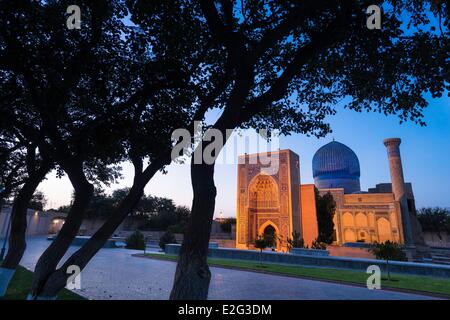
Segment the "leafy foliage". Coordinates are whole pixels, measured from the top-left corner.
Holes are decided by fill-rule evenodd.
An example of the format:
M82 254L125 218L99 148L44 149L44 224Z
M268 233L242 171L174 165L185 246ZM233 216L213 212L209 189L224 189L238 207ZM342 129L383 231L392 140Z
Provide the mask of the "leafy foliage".
M299 232L295 231L292 234L292 238L288 238L287 241L288 246L288 250L291 251L292 248L305 248L305 245L304 240L301 236Z
M212 128L222 132L230 128L256 128L279 129L283 135L294 132L321 137L331 131L326 117L336 114L337 104L356 111L374 111L399 117L401 122L410 120L423 125L423 110L428 104L424 96L430 93L434 97L440 97L450 86L448 69L449 35L449 12L447 3L436 5L431 1L381 1L377 4L383 5L383 27L379 30L369 30L366 26L367 17L366 10L372 1L234 1L219 0L215 1L198 1L200 9L199 19L205 20L213 46L224 51L223 57L229 64L227 70L232 80L225 92L225 101L215 104L223 110ZM196 235L196 229L206 224L213 215L215 193L205 194L199 184L214 186L214 164L192 164L191 168L195 199L206 201L208 209L194 201L191 215L196 217L194 224L189 224L188 237L193 246L183 248L180 254L187 258L179 260L179 268L186 271L206 260L205 256L198 257L199 263L184 263L208 241ZM178 299L185 298L187 283L179 280L185 272L181 271L177 275L171 296ZM428 14L445 18L440 33L432 29ZM200 298L207 297L207 286L198 285L200 289L192 292ZM211 145L200 145L198 151L203 151Z
M370 249L369 250L374 254L377 259L389 261L389 260L406 261L407 259L406 255L403 251L403 246L402 246L397 243L387 240L386 242L382 243L375 243L375 247Z
M267 248L268 247L268 243L267 238L261 235L256 238L254 242L255 248L259 249L261 251Z
M146 222L142 229L147 230L155 230L159 231L164 230L170 230L175 233L183 233L188 220L190 214L190 210L186 207L182 206L175 206L172 200L166 205L160 207L162 200L169 200L162 198L155 198L152 200L156 200L156 205L153 210L149 215L146 220Z
M168 231L166 231L161 237L159 241L159 245L162 250L165 250L165 245L168 244L176 244L177 242L175 236L172 232Z
M137 231L136 231L130 235L126 240L126 248L130 249L143 250L145 247L145 240L144 236L141 232Z
M118 79L114 79L117 74L115 66L127 66L118 63L123 55L119 53L123 48L120 33L124 26L120 20L123 7L119 4L109 7L106 1L99 1L94 4L84 1L77 3L83 7L85 31L75 34L61 25L68 2L23 2L5 1L2 7L2 33L0 39L2 48L1 81L3 97L1 106L5 121L10 123L9 128L16 130L29 142L34 142L44 152L53 157L63 168L68 166L67 158L71 157L73 161L84 160L87 177L95 183L101 182L108 183L118 178L120 169L114 164L123 158L122 140L118 124L115 120L111 100L118 86L126 84ZM101 28L109 28L109 32L100 33ZM17 61L20 67L12 61Z
M330 245L333 241L334 231L334 224L333 219L335 212L336 208L336 204L333 197L331 193L327 193L321 196L317 188L315 188L316 210L317 214L318 230L319 234L317 239L319 242L323 242Z
M7 124L0 120L0 196L0 208L4 201L6 201L20 188L27 176L26 167L26 149L24 143L17 139L14 135L10 134L5 130L7 125Z
M234 218L225 218L227 219L223 219L220 223L220 227L222 231L227 233L231 233L232 228L233 227L231 226L236 224L236 219Z
M368 30L365 25L367 17L366 9L373 1L224 1L157 0L153 1L120 0L76 1L83 9L83 29L75 32L64 27L65 10L71 1L26 1L4 0L0 9L0 112L9 134L16 130L57 163L59 176L65 173L86 179L97 186L112 183L120 178L120 162L131 161L135 169L134 197L122 199L132 215L144 212L135 208L146 184L156 171L168 164L173 143L171 135L175 128L189 128L194 120L202 120L209 109L218 108L221 112L218 121L210 126L220 130L242 127L278 129L285 134L296 132L321 137L331 131L326 117L336 114L337 104L356 111L374 111L399 117L401 121L411 121L424 125L423 110L428 105L424 95L439 97L449 89L449 3L438 1L378 1L384 10L381 30ZM87 250L80 256L83 261L89 261ZM116 221L126 216L126 212L115 215ZM329 232L324 232L322 240L329 241ZM126 25L127 16L134 24ZM77 226L68 222L64 228Z
M434 208L423 208L418 211L417 217L422 227L423 231L434 232L441 238L442 233L450 234L450 210L445 208L436 207Z
M28 207L31 209L37 210L39 211L43 211L47 203L47 200L43 192L41 191L36 191L33 195Z
M278 238L276 234L274 232L273 234L269 233L264 233L263 235L259 235L255 240L255 247L259 249L264 249L266 248L275 246Z
M318 239L316 239L312 242L311 247L311 249L322 250L326 250L327 246L327 243L323 242Z
M181 206L176 206L172 200L167 198L148 195L144 195L129 215L136 221L140 221L140 228L143 230L164 231L170 228L173 233L183 233L187 221L191 211L187 207ZM111 195L107 195L103 189L96 188L86 214L87 219L107 219L113 212L129 192L128 188L118 189L114 190ZM58 210L62 212L69 212L71 205L65 206L61 206ZM75 195L71 195L73 200Z
M375 243L373 248L368 250L373 253L377 259L386 261L386 265L388 277L388 280L391 280L390 272L389 261L393 260L400 261L407 261L407 257L404 251L402 246L397 243L388 240L383 243Z

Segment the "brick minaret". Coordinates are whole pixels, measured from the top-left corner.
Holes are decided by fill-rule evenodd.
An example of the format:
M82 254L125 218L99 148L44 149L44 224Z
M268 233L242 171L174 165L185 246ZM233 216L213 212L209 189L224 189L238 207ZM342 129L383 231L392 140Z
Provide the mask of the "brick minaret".
M387 149L390 170L392 189L395 199L400 202L402 222L404 237L405 244L409 246L414 246L414 243L412 231L410 214L408 209L406 192L401 158L399 146L401 142L401 138L389 138L384 140L384 144Z

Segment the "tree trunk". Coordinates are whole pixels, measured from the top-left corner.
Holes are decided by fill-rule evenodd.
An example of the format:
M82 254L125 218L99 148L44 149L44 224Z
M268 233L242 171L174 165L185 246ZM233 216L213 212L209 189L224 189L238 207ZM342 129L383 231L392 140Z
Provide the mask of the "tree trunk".
M389 260L386 260L386 265L388 277L388 281L391 281L390 273L389 264Z
M56 237L50 245L40 257L36 265L34 272L31 290L31 295L33 299L42 297L47 298L53 297L42 292L48 278L55 269L76 236L80 227L86 210L92 197L94 188L87 180L83 172L82 165L69 170L65 170L69 177L75 190L75 199L63 226Z
M11 213L11 221L10 234L8 242L8 251L6 256L2 263L1 268L16 269L21 259L26 248L26 239L27 217L28 205L32 198L35 191L40 183L45 177L51 167L51 164L46 163L28 178L14 201Z
M183 241L178 258L173 287L170 296L170 300L207 300L211 275L207 262L208 249L212 223L215 207L215 200L217 192L214 182L214 168L216 159L229 137L228 128L235 128L236 126L234 119L237 115L233 112L234 108L230 108L227 112L226 110L217 121L212 129L220 131L224 140L221 146L215 145L213 149L215 154L211 154L213 160L206 164L204 157L206 148L210 147L214 140L206 145L203 141L196 149L191 159L191 180L193 191L193 199L190 218L186 229L184 235ZM234 95L233 103L238 105L241 101L242 91ZM201 159L200 163L196 163L196 152L201 152ZM242 90L245 91L246 87L242 85Z
M211 275L207 262L208 247L213 215L215 206L216 188L214 184L214 164L210 165L206 164L194 164L194 156L191 163L191 177L194 195L193 200L191 214L184 237L178 259L173 288L171 292L170 299L174 300L187 299L206 299L208 295L209 286Z

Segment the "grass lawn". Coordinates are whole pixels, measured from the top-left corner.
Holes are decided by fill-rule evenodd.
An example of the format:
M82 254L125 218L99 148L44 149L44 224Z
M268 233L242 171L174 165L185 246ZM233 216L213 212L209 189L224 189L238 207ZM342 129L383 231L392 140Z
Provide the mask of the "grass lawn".
M16 271L12 279L5 296L2 300L25 300L30 290L32 279L33 273L21 266L19 266ZM58 295L58 300L84 300L84 298L77 294L67 289L62 289Z
M365 285L369 274L363 272L338 269L309 267L266 263L261 266L259 262L239 260L223 259L209 258L208 263L212 266L227 267L269 273L325 280L337 281L345 283L353 283ZM403 289L427 293L443 294L450 296L450 279L425 276L421 276L398 274L391 274L391 278L395 281L389 281L385 279L386 275L382 275L381 289L386 289L390 288L395 289ZM154 254L146 254L147 257L176 261L176 255Z

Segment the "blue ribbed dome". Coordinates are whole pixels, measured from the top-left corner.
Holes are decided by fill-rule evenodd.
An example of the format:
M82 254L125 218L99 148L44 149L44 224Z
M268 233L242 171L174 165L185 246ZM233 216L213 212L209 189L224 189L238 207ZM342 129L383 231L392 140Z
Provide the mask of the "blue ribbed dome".
M314 155L312 163L314 180L317 188L321 189L332 188L344 188L344 193L351 193L360 191L360 184L359 180L360 176L360 167L358 158L354 152L350 148L343 144L336 141L333 141L321 147Z

